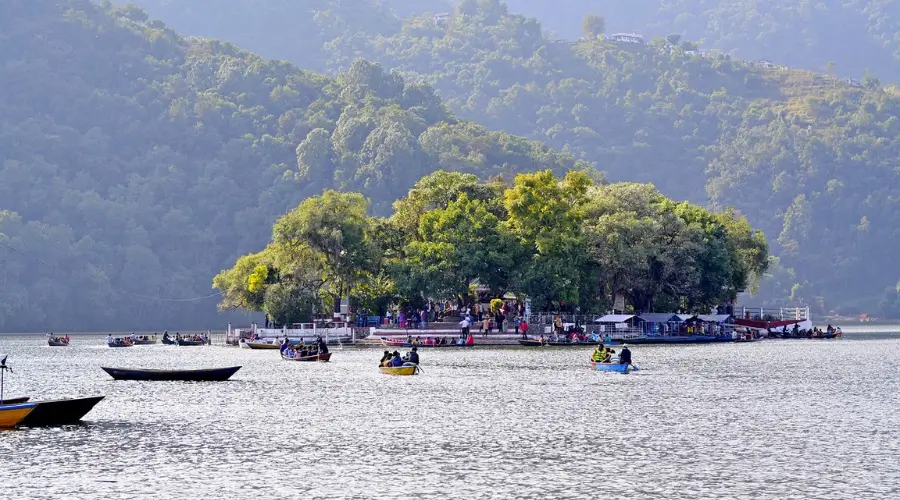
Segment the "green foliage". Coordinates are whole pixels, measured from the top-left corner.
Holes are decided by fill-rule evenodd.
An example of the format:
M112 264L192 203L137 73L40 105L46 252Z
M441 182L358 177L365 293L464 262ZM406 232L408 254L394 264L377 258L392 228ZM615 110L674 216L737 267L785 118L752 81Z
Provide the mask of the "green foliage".
M308 303L322 294L330 294L335 304L349 291L356 309L382 314L392 301L418 306L430 299L469 301L478 286L489 289L493 313L503 304L499 298L510 290L530 297L536 309L558 309L563 305L597 311L609 305L616 294L624 294L633 309L650 310L656 308L701 311L734 298L769 267L765 239L734 212L711 213L696 205L672 202L649 185L626 184L594 185L583 171L569 171L562 179L547 170L520 175L505 189L495 180L481 181L469 176L439 171L423 178L397 203L391 220L366 216L363 196L330 192L310 198L275 223L272 242L261 255L238 258L235 268L217 276L213 284L224 292L223 305L238 304L250 287L227 288L244 274L279 276L278 281L267 280L264 304L243 300L244 304L264 310L277 320L309 313ZM324 278L301 287L295 278L299 275L313 276L320 273ZM267 259L274 270L257 263ZM291 303L302 311L290 312ZM408 229L417 220L418 229Z
M605 32L605 19L601 16L591 14L584 16L582 23L582 32L586 38L597 38Z
M303 71L283 61L268 61L223 42L179 36L135 7L118 7L81 0L40 0L4 5L0 33L15 33L3 42L0 71L4 92L17 98L0 101L0 209L10 212L2 220L4 272L0 304L0 330L48 329L77 330L208 328L240 316L217 316L206 282L241 255L255 253L273 221L308 197L328 189L357 191L366 197L373 213L389 213L392 202L404 195L415 180L438 169L459 170L482 178L548 167L560 172L577 166L574 158L543 145L455 118L428 85L406 81L372 63L357 62L336 79ZM248 282L255 269L283 255L255 255L218 279L225 309L262 310L267 296L258 290L261 272ZM301 236L321 245L310 257L336 294L360 281L346 272L345 259L357 264L366 252L342 242L349 256L333 258L327 251L334 240L307 226ZM348 3L336 1L319 11L314 24L336 13L348 17L359 11ZM290 31L311 41L318 36L305 19L289 19ZM216 14L204 22L248 22L216 5ZM272 308L299 293L290 287L268 302ZM168 2L170 9L201 8L206 2ZM359 239L354 225L343 237ZM346 33L335 20L333 37ZM267 286L284 278L265 276Z

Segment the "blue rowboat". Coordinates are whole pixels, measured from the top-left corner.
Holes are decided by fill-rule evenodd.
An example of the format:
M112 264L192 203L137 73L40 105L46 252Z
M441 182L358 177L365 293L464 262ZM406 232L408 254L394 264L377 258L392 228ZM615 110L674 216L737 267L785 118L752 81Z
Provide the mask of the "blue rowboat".
M633 365L629 364L609 363L600 363L592 361L591 366L597 371L613 372L625 374L638 369Z

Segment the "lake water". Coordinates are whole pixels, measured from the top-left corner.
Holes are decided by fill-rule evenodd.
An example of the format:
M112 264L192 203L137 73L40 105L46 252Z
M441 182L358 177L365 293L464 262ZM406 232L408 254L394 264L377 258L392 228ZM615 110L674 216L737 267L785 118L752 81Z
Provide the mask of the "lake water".
M611 495L627 499L764 497L809 499L900 498L900 336L891 333L869 334L855 332L835 341L792 340L694 346L638 346L632 350L639 372L628 375L592 372L588 364L589 348L423 350L421 377L388 377L375 368L382 350L349 348L334 351L331 364L282 362L277 352L221 347L139 346L122 350L105 347L103 336L74 336L71 348L51 348L38 336L0 336L0 353L6 352L15 372L6 376L6 395L47 399L69 396L107 395L79 426L0 431L0 483L6 498L436 498L585 498ZM231 381L223 383L115 382L100 367L198 368L243 365Z

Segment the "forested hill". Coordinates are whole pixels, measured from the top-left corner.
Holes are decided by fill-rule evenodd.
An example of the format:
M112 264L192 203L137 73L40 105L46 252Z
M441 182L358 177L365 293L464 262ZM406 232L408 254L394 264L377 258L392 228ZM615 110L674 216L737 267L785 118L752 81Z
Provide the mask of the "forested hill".
M846 77L862 78L868 68L883 80L900 83L900 3L888 0L836 0L825 2L810 2L802 0L633 0L625 2L620 0L506 0L511 11L539 18L544 26L556 32L560 37L573 38L581 35L581 19L586 14L593 13L606 17L609 32L636 32L651 36L678 34L685 38L700 41L705 49L719 49L745 59L768 59L797 68L823 70L833 61L833 71Z
M900 2L885 0L838 0L818 3L801 0L631 0L505 0L511 12L537 18L544 29L554 32L553 38L574 39L582 35L582 19L587 13L604 16L608 33L635 31L649 38L674 34L699 43L704 50L716 49L743 59L766 59L795 68L832 72L837 75L861 79L868 69L885 82L900 83ZM288 59L308 69L323 69L322 44L344 34L389 35L399 30L400 22L397 18L419 13L449 11L458 3L473 5L483 0L304 0L259 2L252 0L133 0L155 17L162 19L183 33L227 40L270 57Z
M616 43L592 35L588 41L572 43L547 38L539 21L510 13L498 0L465 0L441 23L428 13L407 19L395 34L383 29L378 36L350 28L324 46L332 69L346 68L360 55L404 71L407 78L430 82L456 113L496 129L539 139L594 163L613 180L653 181L667 196L722 206L734 204L765 231L782 266L773 266L775 276L763 284L763 296L782 301L789 298L827 310L871 312L885 288L897 285L900 269L890 255L900 217L896 205L900 180L894 166L900 150L897 91L871 75L856 82L801 70L756 67L753 63L715 52L693 53L693 40L677 40L673 47L660 40L644 46ZM596 34L626 23L610 13L603 23L588 25ZM247 0L232 0L228 4L243 13ZM267 43L279 44L278 35L272 32ZM292 60L304 61L306 54L298 51Z
M222 42L182 38L135 7L115 7L86 0L31 0L5 2L0 20L0 182L0 331L208 328L225 322L216 312L209 280L239 255L258 250L276 217L325 187L359 191L371 198L375 212L383 213L423 175L441 168L485 176L549 167L557 172L580 167L570 156L552 152L548 147L455 119L427 85L408 83L362 61L336 79L302 71L287 63L269 61Z

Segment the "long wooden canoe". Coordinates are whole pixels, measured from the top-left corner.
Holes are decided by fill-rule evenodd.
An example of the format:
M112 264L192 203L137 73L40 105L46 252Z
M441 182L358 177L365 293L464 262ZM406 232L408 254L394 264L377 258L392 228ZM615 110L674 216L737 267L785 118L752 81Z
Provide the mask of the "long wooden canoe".
M391 375L402 376L406 376L415 375L419 373L418 365L413 365L411 366L389 367L379 367L381 373Z
M166 370L144 369L131 369L100 367L116 380L161 381L223 381L227 380L242 367L236 366L234 367L192 370Z
M23 403L21 404L0 406L0 428L12 428L19 424L36 406L34 403Z
M55 339L48 339L48 345L51 346L67 346L70 344L64 340L66 339L53 338Z
M32 402L36 407L18 424L22 426L32 426L30 427L65 425L78 423L104 396L93 396L93 397L53 400Z
M311 362L318 361L329 362L332 353L328 352L323 354L316 354L309 356L289 358L282 353L282 358L285 360L294 361Z

